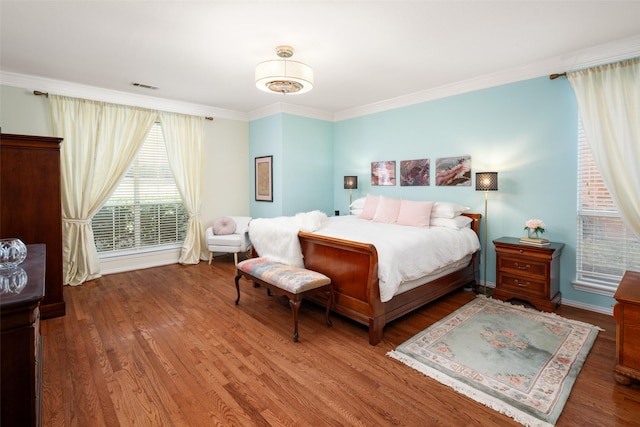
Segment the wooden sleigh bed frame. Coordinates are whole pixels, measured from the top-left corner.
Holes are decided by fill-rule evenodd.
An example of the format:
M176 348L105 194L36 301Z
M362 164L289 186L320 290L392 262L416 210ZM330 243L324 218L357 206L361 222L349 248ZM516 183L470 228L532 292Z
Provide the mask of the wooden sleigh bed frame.
M479 276L479 252L474 253L468 265L461 269L420 286L394 296L390 301L383 303L380 298L378 271L378 255L374 245L318 235L302 231L298 233L306 268L322 273L331 278L334 294L333 311L369 327L369 344L375 345L382 341L384 325L438 298L467 284L475 284ZM471 227L475 233L479 233L480 214L467 213L462 214L472 219ZM316 296L311 299L324 306L326 302L323 296Z

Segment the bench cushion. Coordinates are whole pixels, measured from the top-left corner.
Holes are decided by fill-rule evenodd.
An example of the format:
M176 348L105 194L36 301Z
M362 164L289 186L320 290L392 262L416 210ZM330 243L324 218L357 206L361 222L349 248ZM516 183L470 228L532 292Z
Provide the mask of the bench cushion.
M330 284L331 280L326 276L320 273L302 268L287 265L270 261L261 257L244 260L237 265L238 270L293 294L297 294L326 285Z

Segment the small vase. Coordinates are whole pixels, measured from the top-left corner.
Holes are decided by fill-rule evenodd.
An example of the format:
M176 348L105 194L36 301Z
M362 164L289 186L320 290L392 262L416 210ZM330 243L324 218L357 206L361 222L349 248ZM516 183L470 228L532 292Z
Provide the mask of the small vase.
M538 232L534 229L530 229L529 227L528 232L528 237L534 239L538 239L539 237Z

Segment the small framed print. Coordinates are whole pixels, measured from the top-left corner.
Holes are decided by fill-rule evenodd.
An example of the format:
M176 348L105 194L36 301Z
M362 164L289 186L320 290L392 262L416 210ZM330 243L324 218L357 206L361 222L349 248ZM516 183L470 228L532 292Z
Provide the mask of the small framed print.
M376 162L371 162L371 185L378 186L396 186L396 161L380 161Z
M255 157L255 200L260 201L273 202L273 181L272 156Z
M436 161L436 186L471 186L471 156L466 155L466 156L439 158Z
M404 160L400 162L400 176L401 186L429 186L430 184L429 178L430 172L430 159L420 159L418 160Z

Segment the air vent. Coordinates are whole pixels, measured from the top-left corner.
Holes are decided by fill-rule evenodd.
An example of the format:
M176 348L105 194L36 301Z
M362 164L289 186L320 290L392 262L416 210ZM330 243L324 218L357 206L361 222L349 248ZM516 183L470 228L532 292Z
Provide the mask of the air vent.
M132 81L131 85L137 87L143 88L145 89L156 90L159 88L157 87L141 83L133 82Z

